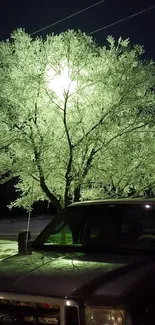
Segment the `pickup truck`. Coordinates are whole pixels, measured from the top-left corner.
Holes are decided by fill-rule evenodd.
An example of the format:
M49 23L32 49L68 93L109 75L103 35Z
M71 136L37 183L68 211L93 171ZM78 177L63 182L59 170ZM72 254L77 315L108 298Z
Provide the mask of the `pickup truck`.
M0 325L26 325L39 324L66 325L155 325L155 201L146 199L128 200L105 200L74 203L64 209L52 220L27 249L0 262Z

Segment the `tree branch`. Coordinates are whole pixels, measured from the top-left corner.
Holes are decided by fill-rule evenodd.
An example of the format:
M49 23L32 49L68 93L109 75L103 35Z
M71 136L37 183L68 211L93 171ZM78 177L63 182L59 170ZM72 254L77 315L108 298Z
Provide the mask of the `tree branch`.
M73 145L72 145L70 136L67 124L67 109L68 93L67 93L65 97L64 110L64 118L63 120L66 134L69 148L69 159L67 169L65 175L66 182L65 187L65 192L64 196L65 206L69 204L70 203L69 194L69 189L72 179L71 174L71 170L73 158Z
M60 203L58 199L56 197L49 189L46 183L43 172L40 161L40 152L38 152L34 141L32 129L31 127L31 139L33 147L34 152L35 160L39 175L39 178L40 186L43 191L50 200L51 202L54 206L58 212L61 211L62 208Z

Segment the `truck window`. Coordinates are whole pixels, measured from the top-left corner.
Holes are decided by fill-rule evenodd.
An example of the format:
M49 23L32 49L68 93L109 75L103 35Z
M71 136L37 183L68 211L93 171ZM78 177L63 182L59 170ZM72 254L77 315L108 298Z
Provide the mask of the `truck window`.
M73 244L73 239L72 232L69 226L68 225L64 225L64 226L61 230L54 234L51 234L47 239L45 243L45 245L50 245L48 244L53 245L51 244L58 245L69 245Z

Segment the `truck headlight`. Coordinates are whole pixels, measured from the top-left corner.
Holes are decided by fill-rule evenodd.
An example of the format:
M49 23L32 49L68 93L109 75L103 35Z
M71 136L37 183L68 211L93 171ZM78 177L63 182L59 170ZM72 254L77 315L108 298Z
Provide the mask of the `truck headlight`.
M128 314L125 313L125 311L116 309L105 309L101 307L87 307L85 311L85 324L88 325L132 325L131 320Z

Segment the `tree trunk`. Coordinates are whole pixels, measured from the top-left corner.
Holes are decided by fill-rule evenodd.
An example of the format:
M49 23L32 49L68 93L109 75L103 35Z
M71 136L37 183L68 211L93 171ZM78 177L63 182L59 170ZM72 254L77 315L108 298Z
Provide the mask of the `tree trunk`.
M74 202L79 202L81 197L80 193L81 187L79 184L75 189L74 192Z
M72 204L72 196L70 192L70 187L72 179L71 174L72 158L72 153L71 151L69 160L68 165L65 176L66 182L65 187L64 200L65 206L68 206L71 202Z
M40 156L35 147L34 145L34 149L36 164L38 169L40 181L40 184L41 188L46 195L50 200L52 204L55 208L57 212L59 212L63 209L62 208L60 201L57 198L49 189L46 183L43 172L40 162Z
M66 135L68 141L69 151L69 159L67 169L65 175L66 184L65 185L64 202L65 206L68 206L71 202L72 204L72 196L70 192L70 187L72 180L71 172L73 159L73 145L72 145L70 136L69 131L67 124L67 104L69 92L67 90L67 93L65 97L64 110L64 118L63 118Z
M65 198L64 199L65 203L65 207L72 203L73 199L72 201L72 196L69 191L69 189L66 189L65 192Z
M59 201L55 195L51 193L51 192L47 186L46 184L43 176L40 176L40 185L42 189L46 195L50 200L53 206L56 208L57 212L60 212L62 209L62 207Z

